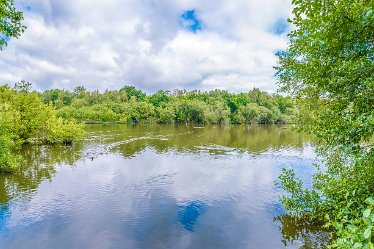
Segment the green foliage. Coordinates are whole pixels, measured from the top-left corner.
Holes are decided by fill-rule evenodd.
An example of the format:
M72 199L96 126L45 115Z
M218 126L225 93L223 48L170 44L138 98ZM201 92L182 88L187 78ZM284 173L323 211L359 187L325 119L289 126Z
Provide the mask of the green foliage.
M83 98L87 95L87 91L84 86L78 86L74 89L73 93L75 97L76 96L78 98Z
M127 121L129 121L135 123L153 123L154 121L155 114L155 110L154 106L148 103L144 102L138 102L134 99L133 98L131 102L126 104L126 110L125 112L127 116Z
M245 121L245 123L257 123L260 113L260 107L255 103L250 103L249 105L243 106L239 109L239 112L244 119Z
M152 95L148 96L141 91L132 86L126 86L117 91L111 91L107 90L101 94L98 90L90 92L82 87L76 88L73 93L59 89L45 91L41 95L45 103L51 103L57 110L57 116L67 119L74 118L80 122L93 123L107 122L154 123L185 123L208 124L241 123L262 123L266 124L281 123L294 123L296 110L295 104L292 98L279 95L271 95L256 89L246 93L233 94L225 91L217 90L207 92L203 92L195 90L188 92L185 90L175 90L172 92L160 90Z
M282 174L280 175L279 180L276 185L282 189L287 191L290 194L287 196L282 196L281 201L285 208L290 211L292 215L298 217L302 217L305 211L315 210L320 202L320 198L317 192L313 189L304 189L302 181L295 178L295 174L294 170L290 169L282 169Z
M68 92L68 91L56 89L52 89L54 90L48 90L44 92L42 96L43 100L43 102L47 104L52 103L56 108L60 108L67 105L70 105L74 96L73 97L73 93Z
M373 240L374 234L374 200L371 196L365 199L359 196L355 196L354 192L350 195L346 195L344 201L345 206L341 209L337 211L337 215L332 220L327 213L325 219L327 220L326 227L333 227L337 232L335 241L331 246L331 248L344 248L348 249L355 248L365 248L370 249L374 248L374 244Z
M5 46L6 46L8 41L11 37L18 38L25 29L26 28L21 22L23 19L23 13L16 10L14 6L14 1L12 0L0 0L0 50L2 50L4 45Z
M173 106L169 105L165 105L167 106L163 106L156 109L156 111L158 114L158 118L157 118L160 123L171 124L175 123L176 116L174 110Z
M81 139L84 133L82 125L76 124L74 120L65 121L61 118L56 118L56 112L52 104L45 104L39 94L35 92L30 92L30 83L22 81L16 84L15 88L13 89L6 85L0 86L0 171L12 171L16 169L20 160L19 156L15 153L22 143L36 142L69 144L73 142Z
M75 141L81 140L83 137L85 132L82 124L78 124L73 120L64 120L61 118L56 118L55 116L51 116L46 122L44 131L41 135L41 140L46 143L50 143L55 144L53 143L71 144Z
M169 98L170 92L166 91L163 91L161 90L157 92L149 97L149 101L152 105L156 107L160 107L163 104L165 104L169 102L170 96Z
M12 139L13 137L11 133L10 132L9 134L7 121L4 116L0 115L0 172L8 172L16 170L18 168L18 164L20 159L21 158L13 153L13 152L17 147L17 143Z
M287 50L278 54L279 60L276 70L281 89L293 95L297 101L300 110L298 117L301 129L317 136L320 142L319 153L324 158L324 167L314 177L312 189L307 191L291 172L285 171L280 178L280 185L290 193L283 198L283 203L295 215L306 215L323 220L335 230L332 248L373 248L373 233L371 217L367 216L374 207L366 202L374 197L374 153L372 141L374 128L374 91L373 50L374 25L373 2L369 0L348 0L306 1L294 0L294 17L290 22L297 28L289 34L290 42ZM285 102L277 100L282 114L286 112L288 107Z
M32 138L37 137L39 131L47 121L49 117L53 115L53 107L50 105L45 105L40 98L37 93L30 93L16 92L10 100L9 98L9 108L8 112L11 112L14 118L12 126L10 129L12 133L17 134L21 140L27 140Z
M294 94L299 99L305 113L310 118L299 120L305 126L322 139L330 143L341 144L348 140L356 143L362 140L370 139L374 128L373 121L374 85L373 60L374 56L373 40L374 34L374 26L373 1L352 0L348 1L343 0L337 1L330 0L321 2L295 1L294 18L292 22L298 28L290 34L290 45L287 50L279 54L279 65L276 69L282 89Z
M136 97L134 98L138 101L143 101L146 96L146 94L142 92L143 91L137 89L133 86L125 86L119 90L122 92L126 93L127 97L127 100L131 100L132 97Z

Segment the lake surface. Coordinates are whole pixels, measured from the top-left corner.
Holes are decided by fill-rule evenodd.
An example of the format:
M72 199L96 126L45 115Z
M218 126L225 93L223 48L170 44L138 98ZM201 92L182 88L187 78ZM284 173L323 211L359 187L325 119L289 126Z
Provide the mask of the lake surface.
M296 221L287 216L278 199L280 192L273 184L283 167L295 168L298 176L309 182L314 169L312 164L318 162L309 138L292 130L290 126L211 126L202 128L190 126L158 125L92 125L87 127L88 134L85 141L71 146L24 146L22 150L24 160L20 171L10 175L0 175L0 249L30 249L88 248L92 249L127 248L200 248L204 249L235 248L263 249L292 248L314 249L323 248L327 235L312 224Z

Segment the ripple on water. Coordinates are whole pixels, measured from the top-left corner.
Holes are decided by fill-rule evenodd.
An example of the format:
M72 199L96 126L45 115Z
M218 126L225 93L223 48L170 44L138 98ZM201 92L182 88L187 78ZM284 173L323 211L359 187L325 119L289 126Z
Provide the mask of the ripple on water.
M309 177L311 165L316 161L307 145L299 145L300 137L289 131L268 127L258 128L253 132L248 128L210 128L198 129L169 126L166 131L157 126L153 128L118 126L96 127L94 132L89 132L87 141L73 153L84 156L68 165L63 163L71 154L63 154L55 164L63 166L54 168L50 176L34 182L37 175L51 168L43 167L33 169L33 177L22 175L8 181L7 194L14 192L8 203L0 207L0 248L74 248L271 248L284 248L281 231L273 218L285 212L276 197L279 193L273 184L282 167L294 167L302 177ZM298 238L289 248L296 248L306 243ZM44 158L57 156L46 150ZM26 192L24 185L28 180L31 187Z

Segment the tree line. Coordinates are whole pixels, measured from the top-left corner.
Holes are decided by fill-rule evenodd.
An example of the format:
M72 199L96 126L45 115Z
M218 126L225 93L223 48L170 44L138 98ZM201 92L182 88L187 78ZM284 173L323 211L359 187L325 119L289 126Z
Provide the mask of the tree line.
M21 159L16 153L22 144L28 143L49 144L61 143L67 145L83 138L84 134L84 123L165 123L178 124L193 123L198 125L209 124L248 123L257 123L268 124L293 122L297 111L294 101L291 97L286 97L276 94L271 95L256 88L246 93L231 93L217 89L209 92L179 90L169 91L160 90L150 96L133 86L125 86L119 90L107 90L103 92L86 90L82 85L71 91L56 89L40 92L31 90L31 84L22 80L13 87L6 85L0 86L0 172L14 171L18 169Z
M274 124L279 123L292 123L297 113L297 109L292 98L282 96L278 94L269 94L256 88L246 93L232 93L221 90L214 90L207 92L196 90L191 91L181 90L168 91L160 90L150 96L133 86L125 86L118 90L107 90L103 92L86 90L82 85L71 91L56 89L46 91L39 93L44 103L52 105L57 110L56 115L65 119L73 118L79 122L90 123L112 122L129 123L167 123L171 124L192 123L202 125L206 124L249 123Z

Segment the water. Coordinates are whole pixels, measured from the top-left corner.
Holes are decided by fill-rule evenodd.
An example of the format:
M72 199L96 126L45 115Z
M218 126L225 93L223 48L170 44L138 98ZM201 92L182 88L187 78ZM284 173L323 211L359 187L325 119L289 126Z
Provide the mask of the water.
M287 126L212 126L203 128L190 126L146 125L131 126L121 125L93 125L87 127L88 135L84 142L70 146L23 146L22 153L24 160L21 170L12 175L0 176L0 248L36 248L40 249L79 248L101 249L112 248L251 248L255 249L298 248L322 249L327 237L316 225L293 220L287 216L278 199L280 192L273 184L283 167L292 167L308 183L313 172L312 164L317 162L310 139L304 135L297 133Z

